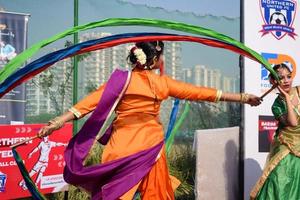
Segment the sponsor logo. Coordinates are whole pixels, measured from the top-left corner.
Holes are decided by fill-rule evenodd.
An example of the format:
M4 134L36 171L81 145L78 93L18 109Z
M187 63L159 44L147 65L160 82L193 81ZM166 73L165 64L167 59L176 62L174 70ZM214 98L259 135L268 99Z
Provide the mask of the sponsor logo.
M270 145L273 139L273 137L278 125L278 123L273 116L259 116L259 152L269 152L270 148Z
M260 0L260 6L261 12L264 22L262 26L262 30L259 31L262 32L262 36L263 36L270 33L278 40L282 39L286 34L294 39L297 35L293 26L293 25L296 14L297 6L297 2L294 0Z
M4 192L5 191L5 187L7 178L7 175L1 172L0 173L0 192Z
M270 53L262 53L262 55L267 61L273 65L284 63L285 64L291 69L292 73L292 78L294 78L296 74L297 68L295 60L291 57L287 55L282 54ZM269 72L262 64L261 69L261 93L263 93L265 92L272 87L272 86L269 81Z

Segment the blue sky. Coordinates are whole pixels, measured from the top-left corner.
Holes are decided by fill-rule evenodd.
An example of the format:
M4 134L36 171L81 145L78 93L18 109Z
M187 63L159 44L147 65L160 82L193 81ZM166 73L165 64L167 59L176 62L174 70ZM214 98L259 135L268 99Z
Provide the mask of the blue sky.
M129 2L139 4L147 5L153 7L160 7L170 11L178 10L186 12L192 12L198 15L202 15L209 14L217 16L238 17L240 16L239 10L240 4L240 0L124 0L122 1Z
M154 18L187 23L211 29L239 40L239 32L240 28L239 17L239 0L221 0L208 2L208 0L151 0L81 0L79 3L79 24L84 24L109 18L116 17L127 17L132 18L136 17L143 18ZM12 12L29 13L31 17L29 18L28 41L28 45L30 46L54 35L60 33L73 26L73 0L0 0L0 7L4 7L6 11ZM197 64L202 64L214 68L218 68L228 75L234 75L235 76L239 74L238 61L238 55L232 53L228 51L189 43L182 43L183 52L182 61L183 67L191 67ZM144 27L102 27L104 28L92 30L93 31L109 32L113 34L127 32L155 31L160 32L166 32L166 30ZM52 52L54 48L58 49L63 48L64 39L42 49L37 57L48 52ZM151 6L148 9L145 5ZM156 9L158 7L164 9ZM72 40L71 36L68 40Z

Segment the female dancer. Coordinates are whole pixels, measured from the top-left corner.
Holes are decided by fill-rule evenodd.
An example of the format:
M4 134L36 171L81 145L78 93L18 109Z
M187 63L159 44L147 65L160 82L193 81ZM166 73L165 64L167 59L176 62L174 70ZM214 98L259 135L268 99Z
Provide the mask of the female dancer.
M91 192L93 199L131 199L137 190L141 193L142 199L159 199L161 200L174 199L174 190L178 185L178 181L171 180L168 170L164 148L164 133L162 125L159 120L159 111L161 102L170 96L176 98L197 101L208 101L213 102L226 101L246 103L257 107L261 102L260 98L250 94L223 93L222 91L211 88L199 87L172 79L165 75L158 75L155 73L156 69L162 69L163 65L163 56L164 44L160 41L153 42L144 42L136 43L128 55L128 59L132 64L132 70L130 80L127 86L123 86L125 91L115 110L117 115L112 125L110 138L105 140L106 145L103 152L102 159L102 164L98 166L101 176L97 178L99 174L85 171L80 167L76 167L72 168L68 167L68 160L71 164L76 159L72 159L71 153L64 154L70 155L70 159L67 158L67 165L64 176L67 182L80 186ZM99 110L107 108L106 104L113 102L107 100L105 105L100 103L111 90L110 81L105 84L75 105L66 113L50 121L48 125L42 128L39 132L39 136L43 137L50 134L62 126L65 122L80 118L93 111L98 108L97 104L102 106ZM92 184L86 185L79 185L84 181L84 176L88 176L86 182L96 181ZM71 147L68 147L67 152L70 152ZM69 146L75 147L73 143ZM77 169L80 173L75 172Z
M299 182L300 178L300 172L299 168L300 164L300 117L300 105L299 86L292 87L292 72L286 64L279 64L274 66L274 70L277 72L281 82L277 88L280 92L278 96L275 100L272 106L272 111L278 123L278 127L275 134L265 168L262 175L251 192L251 199L274 199L283 200L287 199L291 200L295 200L300 198ZM274 78L270 77L271 84L275 84Z

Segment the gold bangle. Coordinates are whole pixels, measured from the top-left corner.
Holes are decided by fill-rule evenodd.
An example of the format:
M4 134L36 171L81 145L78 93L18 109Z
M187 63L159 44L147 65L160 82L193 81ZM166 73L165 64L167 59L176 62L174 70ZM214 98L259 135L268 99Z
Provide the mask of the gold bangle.
M217 90L216 99L215 98L215 103L218 103L220 100L222 95L222 91L221 90ZM225 101L225 98L222 100Z
M245 95L245 93L241 93L241 97L240 102L243 103L244 103Z
M248 102L249 98L249 94L245 93L240 93L240 101L241 103L245 103Z
M57 117L53 119L51 119L48 123L48 125L54 125L55 126L55 130L60 129L62 126L63 128L64 122L59 118L61 117Z

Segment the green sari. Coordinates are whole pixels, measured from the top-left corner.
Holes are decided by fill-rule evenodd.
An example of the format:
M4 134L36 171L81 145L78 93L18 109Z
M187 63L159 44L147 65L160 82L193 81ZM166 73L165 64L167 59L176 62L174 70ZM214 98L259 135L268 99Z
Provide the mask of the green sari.
M286 126L279 121L278 128L274 137L271 147L263 173L252 190L250 194L250 199L267 200L300 200L300 124L299 109L295 110L298 117L298 125L295 127ZM278 119L283 115L287 114L287 108L285 100L278 96L274 102L272 106L272 111L276 119ZM292 88L292 95L297 95L298 100L300 98L296 88Z

